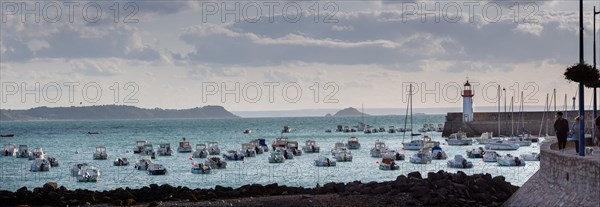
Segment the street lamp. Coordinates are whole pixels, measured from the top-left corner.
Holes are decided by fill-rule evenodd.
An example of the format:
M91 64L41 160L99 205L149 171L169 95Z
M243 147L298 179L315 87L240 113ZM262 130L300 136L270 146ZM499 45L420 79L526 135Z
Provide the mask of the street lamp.
M596 15L600 14L600 11L596 12L596 8L594 5L593 25L593 67L595 71L596 69L596 21ZM593 115L592 119L594 120L597 116L597 100L596 96L597 94L596 87L593 87ZM592 124L592 140L596 140L596 128L595 124Z

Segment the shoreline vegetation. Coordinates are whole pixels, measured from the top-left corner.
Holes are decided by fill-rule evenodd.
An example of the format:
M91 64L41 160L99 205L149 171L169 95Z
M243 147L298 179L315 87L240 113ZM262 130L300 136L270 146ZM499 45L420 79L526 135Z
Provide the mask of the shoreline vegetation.
M322 186L318 185L314 188L292 187L275 183L266 185L256 184L250 184L235 188L218 186L208 189L191 189L187 187L176 187L166 184L161 185L153 184L138 189L122 188L107 191L71 190L52 182L31 190L23 187L14 192L10 191L0 190L0 199L3 205L24 205L33 206L48 205L63 206L70 205L125 206L137 205L142 206L175 205L192 206L345 206L473 206L500 206L519 188L505 181L503 176L493 177L489 174L481 174L467 175L461 171L454 173L440 171L427 173L427 178L423 178L419 172L413 172L406 175L401 175L392 181L364 183L360 181L356 181L348 183L327 183Z

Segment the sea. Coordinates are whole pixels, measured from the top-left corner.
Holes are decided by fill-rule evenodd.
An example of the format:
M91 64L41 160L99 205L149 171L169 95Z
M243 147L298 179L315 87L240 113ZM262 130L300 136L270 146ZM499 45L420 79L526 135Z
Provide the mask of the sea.
M447 160L433 160L431 164L412 164L408 160L416 151L402 150L402 142L411 141L410 133L378 133L366 134L362 132L347 133L335 132L336 125L355 126L360 121L375 127L389 127L404 128L406 116L366 116L364 117L307 117L273 118L197 119L110 120L27 121L0 122L0 133L16 134L11 138L0 138L0 145L11 143L18 145L27 144L30 150L36 147L42 147L47 157L55 157L61 166L51 168L49 172L30 172L31 161L25 158L6 157L0 156L0 189L14 191L22 187L32 188L39 187L48 182L55 182L70 189L109 190L121 187L138 188L152 184L169 184L173 186L186 186L190 188L212 188L217 185L228 187L237 187L249 184L266 184L275 183L288 186L312 187L330 182L351 182L357 180L364 182L394 180L398 176L418 171L425 176L429 172L445 171L452 172L462 171L468 174L488 173L494 176L503 176L514 185L520 186L530 178L539 168L539 162L527 161L525 167L503 167L493 163L485 163L480 159L469 159L475 166L470 169L456 169L447 167ZM278 164L268 162L269 153L265 153L239 161L228 161L227 169L213 169L210 174L191 174L192 163L204 162L205 159L191 158L192 153L177 153L176 148L181 138L186 138L194 148L197 143L218 142L222 153L228 150L240 150L242 144L258 138L265 138L269 147L272 140L283 135L294 141L298 141L301 146L309 139L315 140L322 150L317 154L306 153ZM146 171L134 170L134 163L143 157L132 152L137 140L145 140L153 144L156 151L159 143L170 143L174 151L172 156L156 156L153 162L165 165L169 173L165 175L148 175ZM331 157L330 151L336 142L345 142L352 136L358 137L362 147L352 151L353 162L338 162L336 167L316 167L313 160L320 155ZM384 141L387 146L406 155L406 161L396 161L401 170L391 171L383 171L378 169L381 158L370 157L370 151L376 140ZM97 183L82 183L70 175L70 169L76 163L87 163L100 169L101 175ZM439 131L425 133L435 141L440 141L450 160L458 153L466 157L466 150L479 147L484 145L460 146L447 146ZM425 124L443 124L445 115L414 115L412 128L414 132ZM501 155L508 154L516 155L539 151L538 143L534 144L511 151L499 151ZM108 153L108 160L92 160L96 146L105 146ZM113 166L113 161L118 157L126 157L131 161L129 166ZM281 133L284 124L292 129L291 133ZM241 133L247 128L253 132L249 134ZM88 132L97 132L100 134L88 134ZM421 139L419 135L412 139ZM333 133L325 133L329 129Z

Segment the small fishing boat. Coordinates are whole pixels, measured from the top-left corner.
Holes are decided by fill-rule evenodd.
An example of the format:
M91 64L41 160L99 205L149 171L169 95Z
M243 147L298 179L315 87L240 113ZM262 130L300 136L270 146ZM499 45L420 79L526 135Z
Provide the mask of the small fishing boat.
M485 149L488 150L517 150L520 146L519 144L508 141L500 140L490 143L485 145Z
M211 170L211 168L210 166L203 163L196 163L198 164L194 164L191 170L191 173L194 174L210 174Z
M327 133L331 133L333 131L329 129L328 129L324 131Z
M500 140L496 138L493 138L493 132L485 132L481 134L479 138L475 138L475 141L480 144L488 144Z
M153 149L153 148L152 144L148 143L147 142L144 146L144 149L143 154L146 156L150 156L151 159L155 159L156 153Z
M129 164L128 158L122 157L118 157L118 159L117 157L113 163L114 166L128 166Z
M343 126L341 125L337 125L336 130L336 132L343 132L344 130Z
M96 160L104 160L108 158L107 152L105 147L103 146L98 146L97 145L96 150L93 155L93 159Z
M508 154L504 156L498 158L497 161L500 166L525 166L525 161L519 158L520 157L515 157L510 154Z
M522 154L519 156L522 160L529 161L540 161L540 154L535 152L530 152L532 153Z
M206 144L196 144L196 149L192 155L193 158L206 158L209 154L208 150L206 146Z
M172 155L172 151L169 143L162 143L160 144L159 145L159 149L157 151L159 156L170 156Z
M308 140L305 142L305 146L303 146L303 151L307 153L319 153L320 149L321 148L317 145L315 140Z
M17 156L15 157L20 158L29 158L31 154L28 149L28 145L19 145L19 150L18 148Z
M34 160L38 158L43 159L45 158L45 154L42 148L40 147L36 147L38 148L34 148L31 153L29 157L29 160Z
M351 162L353 158L351 151L345 147L341 147L343 148L338 149L334 157L338 162Z
M149 175L165 175L167 172L167 170L165 166L161 164L160 164L153 163L149 165L147 170Z
M333 145L335 146L331 149L331 155L335 155L338 151L340 149L345 147L347 146L343 143L341 142L337 142Z
M100 176L100 170L93 166L83 166L79 171L77 175L77 178L78 182L97 182Z
M135 169L140 170L148 170L149 166L152 164L151 160L147 159L140 159L135 165Z
M361 145L359 142L357 137L353 136L348 139L347 144L348 149L353 150L355 150L360 149Z
M432 159L437 160L446 160L448 157L445 151L443 151L439 146L435 146L437 147L431 148L431 151Z
M133 153L137 154L140 153L144 152L144 147L147 143L146 141L140 140L141 141L136 141L136 145L133 150Z
M271 163L284 163L286 159L283 155L283 152L280 150L275 150L274 152L273 150L268 158L268 162Z
M219 146L217 142L208 142L208 150L210 155L218 155L220 154L220 150Z
M49 161L43 158L37 158L32 162L31 166L30 171L34 172L49 171L50 171L51 165Z
M94 132L90 131L88 132L87 133L87 134L92 135L101 134L98 132Z
M431 154L430 152L422 151L417 152L417 153L410 157L410 162L416 164L426 164L431 163L432 159Z
M236 161L240 161L244 160L244 154L238 151L234 150L230 150L223 154L223 158L227 160Z
M484 154L485 150L481 147L477 148L474 148L466 151L468 159L469 158L482 158Z
M394 150L389 149L381 156L384 158L388 158L394 160L405 160L405 155L401 153Z
M276 151L280 151L282 152L285 159L292 159L294 158L294 154L289 150L285 148L280 147L275 150Z
M446 142L451 146L462 146L471 145L473 144L473 140L470 138L468 138L464 132L457 132L459 133L455 133L451 134L447 139L446 137Z
M512 138L508 139L508 141L518 144L520 145L518 146L531 146L532 142L533 141L527 140L526 140L523 138Z
M274 150L278 148L286 148L287 146L288 138L286 137L279 137L272 141L272 149Z
M437 132L443 132L444 126L443 124L438 124L436 131Z
M207 165L211 167L211 169L225 169L227 165L227 162L220 159L222 158L214 156L212 157L210 157L205 160L205 165Z
M455 155L454 159L447 162L447 166L451 168L473 168L473 163L464 158L462 155Z
M375 143L374 147L370 150L371 157L375 157L379 158L383 156L381 155L388 150L388 148L383 141L376 140Z
M266 145L266 141L267 140L259 138L261 139L256 139L250 142L251 143L257 148L257 154L260 151L264 152L268 152L269 150L268 146Z
M335 159L331 159L327 157L323 156L320 156L314 160L315 162L315 166L322 167L327 167L336 166L336 161Z
M7 138L14 137L14 134L0 134L0 138L1 137Z
M395 163L394 159L389 158L385 156L379 164L379 169L382 170L399 170L400 166Z
M485 151L483 154L483 161L486 162L497 162L498 158L501 157L496 151Z
M80 170L84 167L88 165L87 163L78 163L73 165L70 171L71 172L71 176L75 177L76 176L77 176Z
M246 129L242 132L245 134L250 134L252 131L250 129Z
M254 157L256 156L256 152L255 148L252 144L248 143L243 143L241 146L241 150L240 150L244 155L246 157Z
M282 130L281 132L284 133L290 133L292 130L289 126L285 125Z
M389 126L388 129L388 133L396 133L396 130L394 126Z
M2 156L17 156L19 151L16 145L14 144L5 144L2 151Z
M182 138L182 139L179 143L179 145L177 151L179 153L190 153L192 152L192 148L189 142L185 140L187 139L186 138Z
M54 157L48 157L48 159L47 159L50 164L51 167L58 167L59 165L59 164L58 160Z
M289 141L286 146L286 149L295 156L301 156L302 154L302 150L299 149L299 145L297 141Z
M419 150L423 148L425 144L424 140L412 140L409 142L402 143L403 145L403 149L406 150Z

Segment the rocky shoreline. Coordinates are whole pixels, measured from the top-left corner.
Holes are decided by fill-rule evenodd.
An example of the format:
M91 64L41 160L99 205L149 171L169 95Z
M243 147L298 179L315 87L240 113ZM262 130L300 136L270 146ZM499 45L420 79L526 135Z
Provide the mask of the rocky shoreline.
M281 186L277 184L262 185L258 184L245 185L237 188L219 186L209 189L191 189L187 187L174 187L167 184L161 185L153 184L139 189L121 188L107 191L69 190L55 183L47 183L42 187L35 188L31 191L25 187L19 189L15 192L7 191L0 191L0 200L3 205L27 205L31 206L48 205L62 206L71 205L110 205L121 206L142 205L156 206L165 202L184 202L192 206L201 203L208 206L212 201L214 206L221 206L216 201L220 200L223 205L236 205L224 201L235 199L242 206L264 206L268 197L270 201L280 199L284 202L279 206L298 206L301 199L310 200L312 206L342 205L338 203L328 203L343 197L344 206L364 206L365 204L390 205L402 204L416 206L500 206L519 188L505 181L503 176L493 177L489 174L481 174L467 175L463 172L453 173L438 171L437 173L429 172L426 178L422 178L420 172L413 172L406 175L400 175L393 181L364 183L357 181L346 183L329 183L311 188ZM253 202L241 202L241 199L247 200L254 197Z

